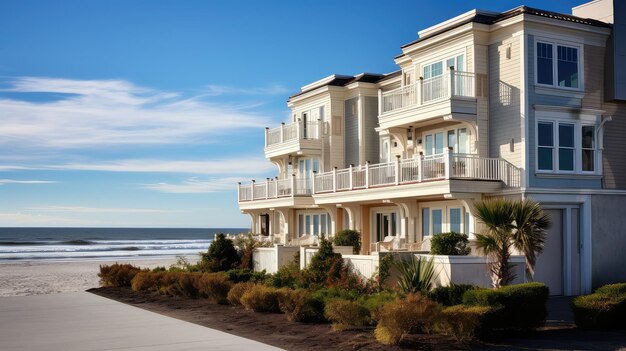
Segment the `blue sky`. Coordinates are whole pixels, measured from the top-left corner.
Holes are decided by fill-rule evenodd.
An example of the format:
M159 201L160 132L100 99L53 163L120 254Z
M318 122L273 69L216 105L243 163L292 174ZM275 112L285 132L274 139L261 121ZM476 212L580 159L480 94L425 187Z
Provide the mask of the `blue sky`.
M318 1L56 1L0 0L0 226L192 227L248 227L249 219L237 210L236 181L274 176L274 168L263 156L263 127L274 126L288 119L287 98L304 85L331 74L386 73L397 69L392 58L400 52L400 46L416 39L418 31L474 8L503 11L522 4L516 1ZM584 1L528 1L525 5L566 13Z

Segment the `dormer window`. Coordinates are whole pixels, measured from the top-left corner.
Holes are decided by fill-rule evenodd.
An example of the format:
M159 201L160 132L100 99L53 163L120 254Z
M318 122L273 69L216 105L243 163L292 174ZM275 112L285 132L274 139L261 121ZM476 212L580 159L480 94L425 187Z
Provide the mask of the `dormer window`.
M538 41L536 44L536 83L538 84L562 88L581 89L580 58L580 47L551 42Z

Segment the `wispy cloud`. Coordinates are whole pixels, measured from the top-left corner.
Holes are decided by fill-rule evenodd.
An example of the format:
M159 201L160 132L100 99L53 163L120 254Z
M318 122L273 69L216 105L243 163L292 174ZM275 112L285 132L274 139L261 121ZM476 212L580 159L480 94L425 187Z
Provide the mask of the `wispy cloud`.
M160 192L169 193L186 193L191 194L210 193L218 191L235 189L236 183L239 179L235 178L221 178L205 180L201 180L197 178L192 178L185 180L179 184L164 183L144 184L143 188Z
M176 213L187 212L180 210L165 210L161 209L139 208L118 208L94 207L72 206L48 206L44 207L34 207L26 208L25 211L48 212L54 212L61 213L65 212L72 213Z
M46 184L57 183L56 181L40 180L25 180L5 179L0 179L0 185L11 184Z
M4 213L0 213L0 226L13 226L17 227L26 226L88 226L96 224L92 221L84 219L80 219L62 216L50 215L34 213L12 212L6 212Z
M241 175L264 174L276 168L274 166L261 157L233 157L229 159L224 159L197 161L185 161L150 159L137 159L106 161L97 161L81 163L74 163L39 165L34 165L26 167L14 166L8 165L0 166L0 170L44 170L75 171L131 172L174 173L203 174L218 174ZM20 182L6 179L7 183L12 182ZM3 180L0 180L1 185Z
M265 116L254 113L245 105L230 105L206 100L203 93L191 96L178 92L163 91L139 86L125 80L80 80L33 77L21 77L10 80L2 91L14 93L40 93L63 94L63 98L50 101L33 101L15 98L15 94L0 99L0 148L12 147L49 149L86 148L100 148L112 145L160 145L206 143L212 135L243 128L262 128L272 122ZM280 87L245 89L211 86L209 94L268 92L280 91Z

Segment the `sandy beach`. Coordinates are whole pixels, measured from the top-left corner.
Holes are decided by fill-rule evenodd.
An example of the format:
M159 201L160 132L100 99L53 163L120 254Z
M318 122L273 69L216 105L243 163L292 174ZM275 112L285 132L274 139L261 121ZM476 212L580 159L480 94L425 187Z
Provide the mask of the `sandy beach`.
M20 261L4 263L0 263L0 296L24 296L83 291L92 288L99 287L99 280L97 276L100 265L117 263L129 263L144 268L153 268L159 266L168 267L176 262L176 257L170 256L132 259L102 260L50 261L45 260L31 261ZM198 260L197 256L187 256L192 263Z

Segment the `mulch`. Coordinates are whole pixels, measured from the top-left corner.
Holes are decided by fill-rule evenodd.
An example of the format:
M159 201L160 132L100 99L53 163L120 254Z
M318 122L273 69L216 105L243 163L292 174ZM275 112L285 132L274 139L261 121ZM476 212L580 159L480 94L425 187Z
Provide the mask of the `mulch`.
M147 292L136 292L126 288L95 288L88 291L94 294L171 317L254 340L288 350L383 350L387 351L411 349L416 350L468 350L467 346L458 343L452 338L441 335L416 334L408 336L407 340L398 346L382 345L375 340L372 328L337 332L332 331L329 324L290 322L284 314L260 313L249 311L239 306L218 305L210 303L205 299L193 299L165 296Z

